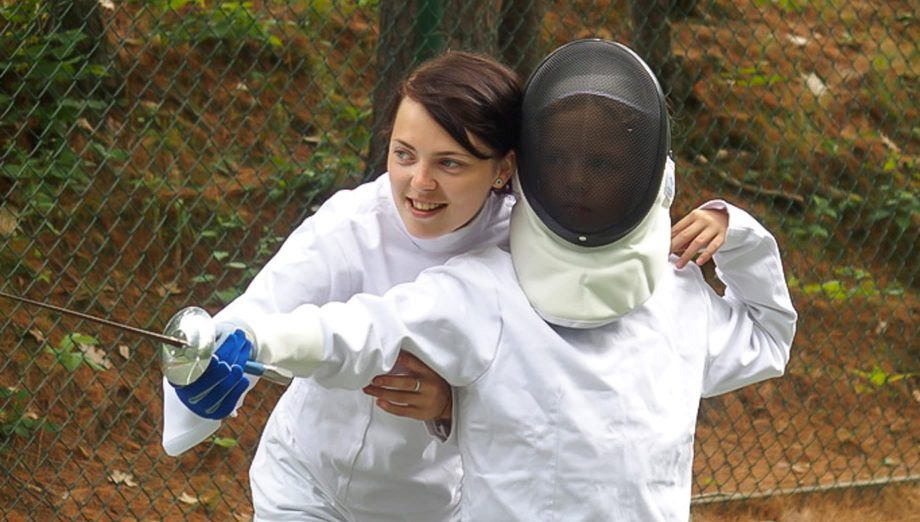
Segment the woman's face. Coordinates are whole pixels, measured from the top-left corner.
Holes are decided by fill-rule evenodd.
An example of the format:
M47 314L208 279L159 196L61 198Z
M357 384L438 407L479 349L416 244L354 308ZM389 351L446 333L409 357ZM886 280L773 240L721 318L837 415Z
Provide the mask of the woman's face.
M506 185L513 172L514 159L513 152L501 159L479 159L464 149L434 120L422 105L407 97L401 102L394 121L389 147L387 163L394 199L401 218L410 234L419 238L434 238L461 228L473 219L482 207L497 177L502 179L502 186ZM479 150L489 150L477 137L470 135L470 141Z

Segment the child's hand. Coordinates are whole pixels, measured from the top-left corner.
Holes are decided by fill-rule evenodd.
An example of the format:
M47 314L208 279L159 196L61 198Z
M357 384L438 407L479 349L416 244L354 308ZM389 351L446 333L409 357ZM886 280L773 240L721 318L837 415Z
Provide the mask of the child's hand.
M691 212L672 227L671 236L671 252L680 256L676 263L677 268L682 268L695 256L699 254L695 261L697 265L701 266L710 260L714 254L724 243L728 226L728 214L727 210L711 209L706 210L696 209Z

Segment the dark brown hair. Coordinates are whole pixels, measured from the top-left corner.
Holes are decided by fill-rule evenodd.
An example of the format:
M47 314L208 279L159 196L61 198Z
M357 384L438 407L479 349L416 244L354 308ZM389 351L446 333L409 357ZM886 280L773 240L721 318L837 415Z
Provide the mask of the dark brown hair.
M455 140L469 152L480 159L500 158L516 148L519 135L522 92L520 78L513 70L485 55L456 51L448 51L425 62L414 69L402 83L387 112L386 126L384 130L388 142L397 111L402 100L407 97L421 104L438 124ZM477 150L470 141L467 132L475 136L489 147L488 151Z

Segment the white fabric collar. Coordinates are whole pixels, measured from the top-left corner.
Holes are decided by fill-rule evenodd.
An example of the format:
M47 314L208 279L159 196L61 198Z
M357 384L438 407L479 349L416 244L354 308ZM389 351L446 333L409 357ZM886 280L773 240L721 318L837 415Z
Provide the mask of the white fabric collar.
M662 183L651 211L633 231L616 242L601 247L584 247L572 244L553 234L536 215L523 194L518 190L510 227L510 248L517 279L535 310L549 323L572 328L592 328L610 323L641 305L650 297L667 269L670 249L670 223L669 208L674 196L674 162L668 158ZM515 179L515 188L521 184Z
M400 229L416 247L427 252L442 254L449 254L456 255L467 251L472 247L478 246L489 232L487 228L495 224L495 218L505 207L507 200L512 196L507 195L490 193L476 216L467 224L456 230L434 238L419 238L411 235L406 228L395 207L395 202L392 203Z

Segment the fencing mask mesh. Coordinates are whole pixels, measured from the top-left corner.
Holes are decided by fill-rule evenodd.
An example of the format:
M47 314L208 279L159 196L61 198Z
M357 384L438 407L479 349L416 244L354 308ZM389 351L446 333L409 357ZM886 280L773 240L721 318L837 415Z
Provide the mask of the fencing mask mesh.
M599 246L614 242L633 230L650 211L660 187L670 144L669 128L664 95L655 77L648 67L633 51L618 43L600 40L580 40L561 47L548 56L532 74L525 88L520 155L519 184L535 213L551 231L567 241L582 246Z

